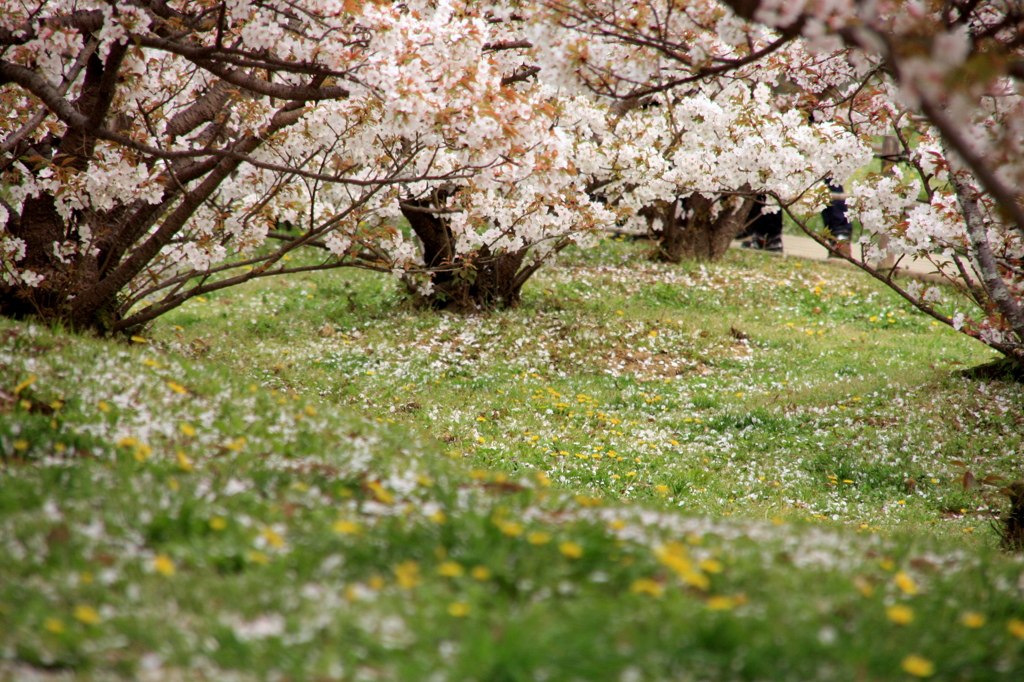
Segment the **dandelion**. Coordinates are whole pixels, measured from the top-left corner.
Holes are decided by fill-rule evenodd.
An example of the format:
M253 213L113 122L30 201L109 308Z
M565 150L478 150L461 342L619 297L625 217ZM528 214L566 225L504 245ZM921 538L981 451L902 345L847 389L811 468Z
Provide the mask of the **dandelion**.
M176 570L173 560L165 554L158 554L153 561L153 569L165 577L169 577L173 576Z
M352 535L360 533L360 525L354 521L348 520L337 520L332 525L332 530L337 533L343 535Z
M470 574L475 580L484 581L490 579L492 573L486 566L478 565L471 570Z
M223 518L218 516L214 516L208 521L210 528L216 531L224 530L227 526L227 521Z
M905 571L898 571L894 577L894 581L902 592L908 595L915 595L918 591L917 586L911 577Z
M979 612L971 611L962 615L961 621L966 627L974 629L980 628L985 625L986 620L985 616Z
M167 380L165 383L172 391L178 394L183 395L188 394L188 390L181 384L171 380Z
M542 545L547 543L551 540L551 536L549 533L541 531L536 531L528 534L526 538L529 543L535 545Z
M104 413L109 413L111 410L110 405L105 401L100 400L97 404L97 408Z
M279 549L283 547L285 543L284 538L278 533L269 527L263 529L260 534L267 542L268 544L276 549Z
M1024 640L1024 621L1012 617L1007 624L1007 628L1010 634L1016 638Z
M664 592L664 586L660 583L654 580L647 578L641 578L634 581L630 588L630 592L636 594L647 594L654 597L660 597Z
M494 521L495 525L500 529L502 533L510 537L517 537L523 534L524 528L522 524L501 519L499 519Z
M905 657L902 662L901 666L904 671L916 677L928 677L934 674L934 666L931 661L915 654L912 654Z
M706 604L707 608L711 610L731 610L736 605L736 601L732 598L727 596L712 596L707 599Z
M404 589L411 589L415 587L420 583L419 570L418 564L414 561L409 560L396 565L393 570L397 581L400 587Z
M583 554L583 547L575 542L565 541L559 544L559 551L565 556L572 559L580 558Z
M84 605L78 605L74 611L74 617L81 622L87 625L97 625L101 620L100 614L92 607Z
M462 565L454 561L445 561L438 565L437 571L441 575L447 577L461 577L464 573L464 569Z
M191 425L187 423L181 423L179 426L180 431L187 437L193 437L197 434L195 428Z
M714 574L721 573L723 569L722 565L718 560L709 558L702 561L701 560L700 567L704 572Z
M176 457L179 468L186 472L192 472L194 469L193 463L182 450L176 450Z
M383 488L379 482L373 481L367 482L367 487L371 490L378 501L384 504L392 504L394 501L394 497L390 492Z
M60 634L66 631L64 624L59 618L50 617L45 619L44 624L44 629L54 634Z
M453 602L448 607L448 613L452 616L457 618L466 617L469 613L469 605L463 602Z
M886 612L889 619L893 622L900 625L906 625L912 622L914 618L914 611L909 607L904 605L898 604L888 608Z
M18 451L26 451L29 447L29 441L22 439L18 439L14 441L14 448Z
M447 521L447 517L443 510L438 510L428 517L432 521L438 524L443 524Z

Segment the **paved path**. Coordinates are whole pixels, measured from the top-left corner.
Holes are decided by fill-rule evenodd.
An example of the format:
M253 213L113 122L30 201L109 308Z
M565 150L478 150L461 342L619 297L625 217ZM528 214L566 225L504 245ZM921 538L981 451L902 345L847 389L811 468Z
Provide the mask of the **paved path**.
M825 260L845 266L852 267L847 261L840 259L828 259L828 251L808 236L783 235L784 257L795 257L816 260ZM928 281L947 281L936 274L934 265L928 261L918 260L909 261L905 260L900 264L897 274L911 277ZM852 244L854 258L860 259L862 255L862 247L858 244ZM740 248L741 241L732 241L732 248Z

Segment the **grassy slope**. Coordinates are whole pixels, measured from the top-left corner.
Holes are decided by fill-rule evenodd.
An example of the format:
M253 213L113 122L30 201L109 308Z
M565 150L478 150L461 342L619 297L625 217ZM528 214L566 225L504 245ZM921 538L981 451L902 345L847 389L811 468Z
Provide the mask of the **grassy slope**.
M19 396L0 407L0 445L10 457L0 475L0 662L0 680L43 665L84 678L121 674L166 678L403 679L902 679L934 670L935 679L1016 680L1024 669L1024 626L1019 561L998 555L987 521L999 497L990 489L963 491L960 460L975 473L1021 477L1021 387L959 380L949 370L988 359L983 350L913 314L858 273L828 265L733 252L722 265L669 267L644 262L635 246L607 244L543 274L518 310L470 320L416 311L393 295L390 283L356 274L278 281L192 304L163 320L148 343L124 347L1 321L0 387Z

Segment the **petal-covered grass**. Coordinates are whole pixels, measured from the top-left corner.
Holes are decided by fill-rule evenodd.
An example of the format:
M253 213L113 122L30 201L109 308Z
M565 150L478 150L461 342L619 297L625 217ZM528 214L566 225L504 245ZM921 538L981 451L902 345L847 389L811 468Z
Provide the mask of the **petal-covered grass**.
M564 680L761 680L928 679L1018 680L1024 670L1024 561L999 553L989 521L1002 505L995 481L964 490L963 474L1020 478L1022 392L1018 385L962 379L950 371L986 360L979 348L912 313L868 280L844 268L734 253L723 264L671 267L647 263L634 245L606 244L599 251L571 257L531 287L521 308L475 319L415 310L376 278L349 274L283 281L239 291L232 300L197 301L129 344L91 340L18 322L0 321L0 679L34 676L81 679Z

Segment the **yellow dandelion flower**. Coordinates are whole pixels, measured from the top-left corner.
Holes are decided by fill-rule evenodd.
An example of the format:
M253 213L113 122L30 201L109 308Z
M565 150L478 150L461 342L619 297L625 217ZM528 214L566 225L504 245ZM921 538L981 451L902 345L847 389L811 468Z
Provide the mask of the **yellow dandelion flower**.
M59 618L50 617L45 619L44 624L44 629L54 634L60 634L64 632L65 628L64 624Z
M388 491L378 482L374 481L371 481L366 484L374 494L377 500L383 504L392 504L394 501L394 496Z
M551 540L551 536L549 533L541 531L536 531L528 534L526 539L530 544L537 545L542 545L547 543Z
M736 605L736 601L732 598L727 596L712 596L707 599L706 606L711 610L730 610Z
M181 423L179 426L180 431L187 437L193 437L197 434L195 428L191 425L187 423Z
M660 583L654 580L647 578L641 578L634 581L630 588L630 592L636 594L647 594L654 597L660 597L664 592L664 586Z
M332 525L332 530L337 533L342 535L357 534L360 532L360 525L354 521L348 520L337 520Z
M984 615L978 612L971 611L963 614L961 621L966 627L974 629L981 628L986 623L986 619Z
M584 551L582 546L572 541L565 541L559 544L559 551L565 556L572 559L576 559L582 556Z
M87 625L97 625L101 620L100 614L92 607L84 605L78 605L74 611L74 617L81 622Z
M491 571L487 567L480 565L473 567L470 573L473 578L480 581L484 581L490 579L491 575Z
M1024 639L1024 621L1012 617L1007 624L1007 628L1011 635L1019 639Z
M268 564L270 560L266 554L257 550L252 550L246 553L246 557L249 562L259 564Z
M899 571L894 576L894 581L901 591L909 595L915 595L918 591L917 586L911 577L905 571Z
M443 524L447 521L447 517L444 511L439 510L427 517L432 521L438 524Z
M414 561L409 560L401 563L395 566L393 570L397 581L400 587L404 589L412 589L420 583L419 570L418 564Z
M176 450L176 457L179 468L186 472L192 472L194 469L194 465L188 456L181 450Z
M500 529L503 534L512 537L517 537L523 534L524 528L522 524L515 522L507 521L500 519L494 522L496 526Z
M181 395L185 395L189 392L183 385L174 381L168 380L165 383L172 391Z
M24 451L28 449L30 444L27 440L22 439L18 439L14 441L14 448L18 451Z
M900 625L906 625L913 621L914 617L914 612L910 607L900 604L889 607L886 611L887 617L893 622Z
M227 523L225 519L218 516L213 516L209 521L209 526L214 530L218 531L223 530L227 527Z
M176 570L173 560L165 554L158 554L153 561L153 567L157 572L166 577L173 576Z
M935 670L934 665L931 661L916 654L912 654L905 657L902 662L901 666L904 671L916 677L928 677L934 674Z
M448 613L452 616L458 618L464 617L468 615L470 610L469 605L463 602L453 602L448 607Z
M551 481L549 477L546 473L542 472L537 472L535 475L536 479L541 486L546 487L551 486Z
M260 534L266 540L269 545L277 549L279 549L283 547L285 543L284 538L277 532L270 528L264 528Z
M722 564L717 559L708 558L700 562L700 569L707 573L717 574L722 572L723 568Z
M438 565L437 571L441 575L447 577L461 577L464 573L464 569L462 565L454 561L445 561Z

